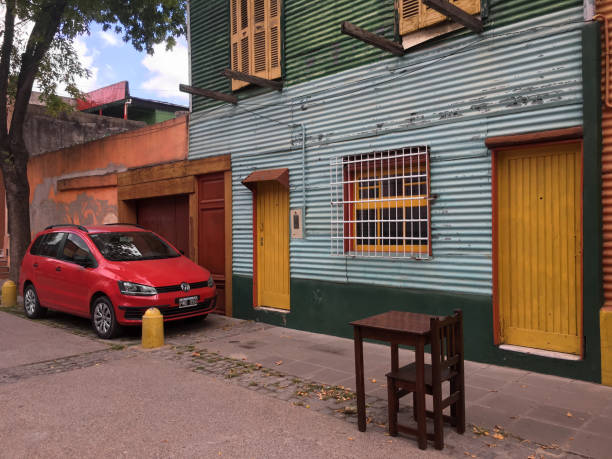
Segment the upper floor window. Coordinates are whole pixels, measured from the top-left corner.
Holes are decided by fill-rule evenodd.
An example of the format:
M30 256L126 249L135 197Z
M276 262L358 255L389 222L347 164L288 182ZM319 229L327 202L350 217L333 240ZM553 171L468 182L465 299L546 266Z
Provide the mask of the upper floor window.
M416 146L402 149L341 157L332 160L332 252L337 255L380 256L426 258L430 257L430 203L429 180L429 152L426 146Z
M230 0L231 30L231 68L236 71L262 78L271 80L281 77L281 0ZM237 90L249 84L243 81L232 80L232 90Z
M421 0L398 0L398 10L400 35L404 35L419 29L440 23L446 20L446 16L423 4ZM480 13L481 9L481 0L449 0L450 3L459 8L472 15Z

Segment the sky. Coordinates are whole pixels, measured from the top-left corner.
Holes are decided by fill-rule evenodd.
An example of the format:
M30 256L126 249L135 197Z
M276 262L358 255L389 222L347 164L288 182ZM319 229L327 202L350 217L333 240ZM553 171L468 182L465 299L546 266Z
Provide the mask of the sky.
M110 30L106 32L96 25L92 25L90 36L78 37L75 43L75 47L81 59L81 63L91 71L91 78L76 80L81 91L86 92L125 80L129 83L130 95L136 97L180 104L188 106L190 97L186 94L179 92L178 87L180 83L188 84L188 56L187 43L184 37L179 39L171 51L166 51L165 44L156 45L153 55L137 52L130 43L122 42L121 37Z

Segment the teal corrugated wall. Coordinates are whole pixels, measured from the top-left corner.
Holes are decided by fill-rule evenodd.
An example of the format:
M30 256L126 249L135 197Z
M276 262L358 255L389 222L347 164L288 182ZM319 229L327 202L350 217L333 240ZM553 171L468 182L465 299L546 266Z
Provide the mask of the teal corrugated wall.
M284 44L285 54L284 65L285 83L289 86L346 70L384 59L388 59L392 55L340 33L340 23L345 20L391 39L394 38L395 13L393 0L284 0ZM228 80L221 76L221 71L229 66L229 0L191 0L191 23L192 85L229 94L230 88ZM487 29L506 25L581 4L582 0L490 0L488 17L485 23ZM193 112L219 104L200 97L193 97ZM251 97L266 91L259 89L246 89L236 93L241 97ZM466 32L449 36L450 40Z
M295 278L374 284L470 293L490 294L492 289L491 245L491 156L483 141L488 137L537 131L582 125L581 30L584 24L581 6L492 29L480 35L470 34L420 49L401 58L391 58L334 74L246 100L234 107L227 105L193 114L190 123L190 159L231 153L232 159L233 191L233 273L244 275L252 274L252 194L239 182L255 169L286 167L290 169L291 207L302 207L303 185L306 193L305 239L292 239L290 247L291 276ZM432 202L432 259L427 261L332 256L330 246L330 158L338 156L405 147L412 145L428 145L431 150L431 192L438 197ZM301 129L288 126L299 123L306 125L306 181L302 184Z

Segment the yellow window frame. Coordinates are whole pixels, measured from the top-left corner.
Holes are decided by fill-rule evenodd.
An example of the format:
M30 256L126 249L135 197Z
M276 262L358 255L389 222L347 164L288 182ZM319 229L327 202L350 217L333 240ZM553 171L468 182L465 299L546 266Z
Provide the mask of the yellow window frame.
M429 171L425 170L426 177L423 181L414 182L410 176L414 171L399 171L395 169L390 170L363 172L357 174L358 185L354 187L355 193L352 217L353 221L355 238L354 249L359 252L416 253L428 253L430 249L430 221L428 197L428 185ZM407 236L407 225L413 224L415 220L407 218L405 210L412 207L427 208L427 234L417 239L427 239L428 244L414 244L414 235ZM383 224L394 222L402 227L402 235L394 238L399 241L404 240L399 244L391 244L392 238L389 244L383 244ZM382 182L386 179L394 181L394 177L402 181L402 195L383 197L382 193L383 187ZM394 220L382 221L382 209L402 209L403 213L402 219L395 218ZM370 234L358 236L357 228L360 223L368 225L373 221L376 225L375 235ZM376 218L372 221L357 219L358 211L376 211ZM426 186L426 193L406 196L406 187ZM362 199L362 190L377 190L373 200L368 192L366 199ZM375 244L359 244L359 240L372 240L376 240ZM419 218L417 224L421 223ZM375 181L375 185L370 184Z

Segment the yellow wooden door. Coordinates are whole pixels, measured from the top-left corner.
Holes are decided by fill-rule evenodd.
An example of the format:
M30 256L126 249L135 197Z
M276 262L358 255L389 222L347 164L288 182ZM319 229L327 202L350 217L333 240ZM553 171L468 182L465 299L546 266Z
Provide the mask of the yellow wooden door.
M516 149L497 153L496 162L497 222L497 292L501 339L503 343L580 355L582 330L581 179L581 144L569 143L549 146Z
M258 305L288 310L290 305L289 237L289 191L277 182L259 182L257 190L257 289Z

